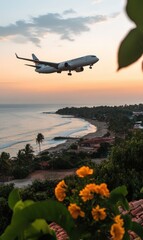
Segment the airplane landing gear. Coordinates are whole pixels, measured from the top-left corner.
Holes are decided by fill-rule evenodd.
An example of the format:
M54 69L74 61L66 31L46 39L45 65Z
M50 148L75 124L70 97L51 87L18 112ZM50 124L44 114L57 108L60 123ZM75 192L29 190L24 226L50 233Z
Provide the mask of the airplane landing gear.
M92 69L92 65L90 65L89 68Z
M72 74L70 70L68 74L70 77Z

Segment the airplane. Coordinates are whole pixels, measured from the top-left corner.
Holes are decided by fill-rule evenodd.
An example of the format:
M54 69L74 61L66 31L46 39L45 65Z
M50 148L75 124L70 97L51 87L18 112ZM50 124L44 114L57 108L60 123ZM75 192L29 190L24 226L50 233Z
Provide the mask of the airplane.
M48 62L44 61L40 61L33 53L32 55L32 59L31 59L20 57L15 53L15 54L18 59L30 61L34 63L35 63L35 65L27 64L25 64L26 66L35 67L35 71L39 73L45 73L43 74L58 72L56 73L60 73L63 71L68 71L68 75L70 76L72 75L71 71L81 72L84 71L84 66L88 66L89 64L89 68L92 69L92 67L95 63L99 61L99 59L94 55L89 55L77 58L62 62L58 63Z

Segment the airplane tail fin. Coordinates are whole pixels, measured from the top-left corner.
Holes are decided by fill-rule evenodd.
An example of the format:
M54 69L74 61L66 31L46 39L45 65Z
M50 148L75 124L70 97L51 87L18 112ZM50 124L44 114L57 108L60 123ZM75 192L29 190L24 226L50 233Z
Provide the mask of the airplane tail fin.
M35 56L36 55L32 53L32 58L35 62L35 66L37 70L39 68L39 64L40 63L36 62L40 60Z
M39 59L34 55L36 54L32 54L33 61L34 60L39 61Z

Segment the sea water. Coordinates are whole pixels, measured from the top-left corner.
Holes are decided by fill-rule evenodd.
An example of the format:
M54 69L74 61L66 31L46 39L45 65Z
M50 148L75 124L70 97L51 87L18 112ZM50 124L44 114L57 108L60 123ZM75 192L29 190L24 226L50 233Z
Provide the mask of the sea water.
M26 105L24 104L0 104L0 153L4 151L10 153L11 157L16 156L19 150L24 148L26 144L30 144L35 152L38 153L38 146L36 143L36 138L38 133L42 133L44 136L44 140L41 147L43 151L44 150L57 145L66 141L64 140L54 140L54 137L62 136L63 137L81 137L91 132L96 131L96 127L92 125L88 122L83 119L78 118L74 118L71 116L64 116L54 113L59 109L67 106L64 105L48 104L47 105L31 104Z

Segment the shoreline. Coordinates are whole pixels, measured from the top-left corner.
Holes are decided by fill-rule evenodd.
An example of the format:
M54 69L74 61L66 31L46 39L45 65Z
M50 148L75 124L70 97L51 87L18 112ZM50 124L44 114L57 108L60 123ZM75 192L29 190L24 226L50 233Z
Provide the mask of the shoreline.
M41 181L42 180L48 179L52 179L52 180L64 178L66 176L71 175L75 173L75 169L68 169L64 170L60 169L62 170L38 170L33 172L29 174L26 178L18 180L19 179L15 179L11 181L5 182L6 183L14 183L15 187L21 188L22 187L28 186L29 184L31 185L33 181L37 180ZM107 123L105 122L101 122L97 120L89 119L85 119L83 120L87 121L96 127L96 131L85 135L82 137L80 138L86 139L90 139L103 136L107 133L108 129ZM66 142L42 151L41 153L57 153L61 151L65 150L69 148L71 144L75 143L78 141L75 137L75 139L68 139Z
M96 131L91 133L89 133L79 138L80 140L80 138L85 139L89 139L93 138L100 137L104 136L107 132L108 131L108 127L106 122L102 122L97 120L89 119L83 119L96 127ZM69 148L71 144L75 143L79 140L76 138L72 138L74 139L68 139L63 143L57 145L53 147L51 147L40 152L43 154L44 152L45 154L49 152L50 153L61 152L59 151L65 150Z

